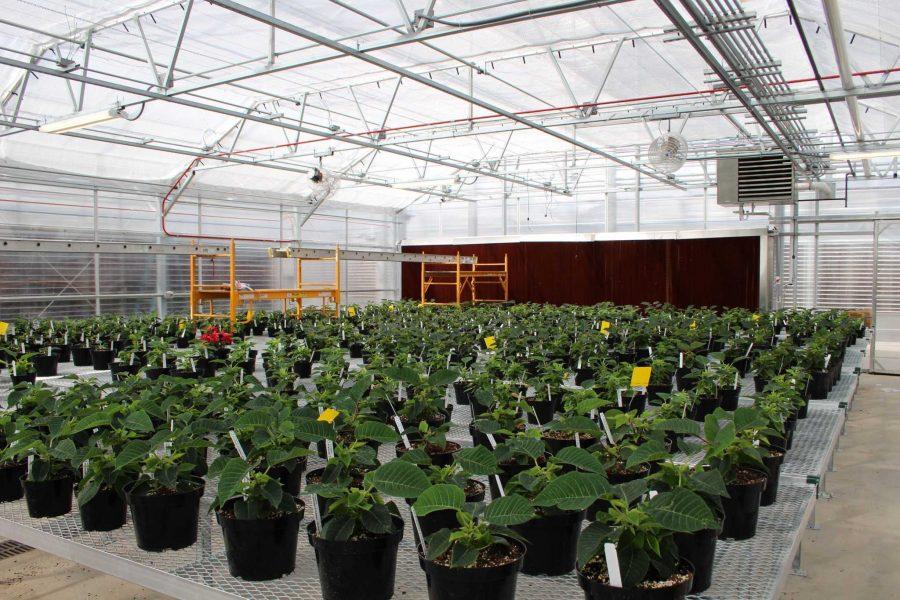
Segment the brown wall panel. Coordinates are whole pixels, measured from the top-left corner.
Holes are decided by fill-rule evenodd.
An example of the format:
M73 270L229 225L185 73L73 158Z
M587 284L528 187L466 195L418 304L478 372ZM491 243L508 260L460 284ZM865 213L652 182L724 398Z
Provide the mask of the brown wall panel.
M638 304L644 301L667 301L677 306L704 305L756 308L758 304L759 240L754 237L687 240L644 240L585 242L534 242L452 245L405 246L402 251L452 254L477 255L480 262L502 262L504 253L508 255L510 267L510 299L518 301L587 304L609 301L619 304ZM419 300L420 268L418 264L404 263L402 269L402 294L404 298ZM454 287L447 286L429 289L429 299L447 302L454 299ZM500 287L481 286L479 296L500 297Z

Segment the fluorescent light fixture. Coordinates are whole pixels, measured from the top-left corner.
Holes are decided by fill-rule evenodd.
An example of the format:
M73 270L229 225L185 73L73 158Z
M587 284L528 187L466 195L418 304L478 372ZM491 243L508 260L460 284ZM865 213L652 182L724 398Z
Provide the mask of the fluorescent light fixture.
M900 156L900 148L888 149L866 151L830 153L830 159L834 161L849 161Z
M53 133L60 134L88 127L118 119L123 118L120 106L115 106L103 111L87 113L77 113L58 120L45 123L39 127L39 131L47 133Z

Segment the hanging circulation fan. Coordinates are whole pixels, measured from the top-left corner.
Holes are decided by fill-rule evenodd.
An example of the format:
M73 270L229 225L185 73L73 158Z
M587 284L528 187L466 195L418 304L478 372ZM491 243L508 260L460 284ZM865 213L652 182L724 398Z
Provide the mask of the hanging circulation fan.
M675 133L667 132L654 139L648 150L650 164L658 171L662 173L669 174L674 173L683 166L687 158L688 146L687 140L679 134Z
M340 181L334 174L326 170L316 167L308 181L310 189L308 200L311 203L321 203L333 196L339 187Z

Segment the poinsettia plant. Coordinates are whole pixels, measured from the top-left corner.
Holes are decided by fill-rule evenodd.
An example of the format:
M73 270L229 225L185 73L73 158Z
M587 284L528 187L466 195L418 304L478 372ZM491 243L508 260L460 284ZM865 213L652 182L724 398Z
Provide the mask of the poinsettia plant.
M213 346L222 347L232 344L233 340L233 336L216 325L211 325L205 329L203 333L200 337L201 340Z

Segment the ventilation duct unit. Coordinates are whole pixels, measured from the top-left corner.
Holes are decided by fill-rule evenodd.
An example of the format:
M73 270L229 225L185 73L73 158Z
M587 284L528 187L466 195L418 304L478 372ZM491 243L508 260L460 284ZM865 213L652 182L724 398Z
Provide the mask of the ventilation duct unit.
M787 156L779 154L732 158L722 158L717 160L717 176L718 180L717 203L722 206L736 206L746 204L791 204L797 199L797 191L795 181L794 164Z

